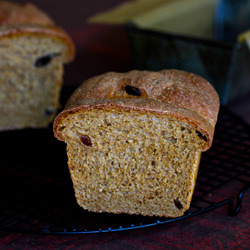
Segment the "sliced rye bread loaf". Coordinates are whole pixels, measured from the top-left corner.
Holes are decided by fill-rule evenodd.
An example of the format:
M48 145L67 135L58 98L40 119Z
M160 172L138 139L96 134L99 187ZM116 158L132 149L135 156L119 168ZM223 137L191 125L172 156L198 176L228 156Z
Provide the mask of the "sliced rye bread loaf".
M211 146L219 109L219 98L215 90L205 79L193 74L177 70L163 70L158 72L142 71L134 71L123 73L108 73L91 78L82 84L70 97L64 110L56 118L54 122L54 134L58 139L67 143L68 166L72 178L77 201L81 207L90 211L99 212L137 214L153 216L177 217L183 215L185 211L189 209L195 186L201 152L208 150Z
M74 57L74 46L72 40L61 28L57 27L54 23L47 15L32 4L25 4L23 5L4 1L0 1L0 118L0 130L20 129L30 127L45 127L52 122L57 112L59 105L59 99L62 82L63 72L63 64L72 61Z

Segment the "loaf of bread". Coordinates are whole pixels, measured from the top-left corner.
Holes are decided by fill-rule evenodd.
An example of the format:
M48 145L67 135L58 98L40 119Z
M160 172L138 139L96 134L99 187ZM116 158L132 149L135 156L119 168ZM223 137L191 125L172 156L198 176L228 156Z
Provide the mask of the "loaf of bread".
M72 41L66 33L61 28L57 27L51 19L44 13L32 4L25 4L23 5L5 1L1 1L0 4L0 118L0 130L19 129L29 127L45 127L53 121L59 106L59 97L62 83L63 69L63 64L71 61L74 56L74 46Z
M85 209L95 212L138 214L149 216L179 217L189 208L195 186L201 152L208 150L211 146L219 109L219 98L213 87L204 79L194 74L176 70L164 70L156 72L134 70L126 73L107 73L92 78L83 83L72 95L69 99L64 110L57 116L54 122L54 133L56 138L67 143L68 164L78 204Z

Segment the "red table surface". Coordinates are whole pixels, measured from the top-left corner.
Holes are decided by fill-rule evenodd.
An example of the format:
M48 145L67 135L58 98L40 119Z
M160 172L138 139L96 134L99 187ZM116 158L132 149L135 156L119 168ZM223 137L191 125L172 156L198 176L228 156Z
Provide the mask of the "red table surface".
M35 235L12 233L0 232L0 249L86 249L98 249L102 250L123 249L185 249L189 250L194 249L250 249L250 193L249 191L244 195L243 206L240 212L237 216L228 216L226 206L202 215L194 217L181 221L149 228L112 233L91 234L69 236L57 235ZM105 0L101 1L93 0L82 0L60 1L56 0L52 1L47 0L37 1L31 1L47 12L55 21L58 24L66 30L72 38L76 46L76 59L70 64L65 66L65 84L76 85L76 86L89 77L109 71L117 71L124 72L132 69L132 63L127 34L122 26L108 25L94 25L87 24L86 18L102 11L110 8L125 0ZM231 110L237 113L250 123L250 102L247 97L230 105ZM19 0L18 2L27 2Z

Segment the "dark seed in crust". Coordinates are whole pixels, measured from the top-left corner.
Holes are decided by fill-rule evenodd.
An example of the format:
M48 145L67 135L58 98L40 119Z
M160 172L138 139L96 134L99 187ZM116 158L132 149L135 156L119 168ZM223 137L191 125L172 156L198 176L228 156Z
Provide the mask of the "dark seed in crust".
M59 56L61 54L57 53L52 53L54 54L48 54L40 57L36 60L34 65L39 68L42 67L44 67L50 63L55 56Z
M80 137L82 143L87 146L91 147L92 145L92 143L90 137L87 135L82 135L81 138Z
M125 88L124 88L127 94L135 96L141 96L141 92L140 89L139 89L136 87L130 85L126 85Z
M174 200L174 202L175 206L179 209L182 209L183 207L183 206L179 200L178 198Z
M53 114L54 113L54 109L52 108L47 108L45 111L45 115L49 116Z
M202 134L201 132L197 131L196 130L196 134L202 139L206 141L207 141L207 137Z

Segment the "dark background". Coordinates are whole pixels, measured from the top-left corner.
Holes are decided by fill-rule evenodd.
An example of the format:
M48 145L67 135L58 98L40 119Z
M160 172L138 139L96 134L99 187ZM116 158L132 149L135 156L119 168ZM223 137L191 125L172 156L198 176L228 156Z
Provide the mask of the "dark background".
M98 249L102 250L111 249L201 249L249 249L250 243L250 194L248 191L244 197L243 208L238 216L228 216L227 211L227 207L223 207L214 211L195 217L186 220L151 228L122 232L113 233L67 236L30 235L13 233L0 232L0 249L86 249ZM77 86L83 81L92 76L109 71L119 71L123 72L133 68L130 49L127 34L125 30L122 26L110 25L91 25L86 22L87 18L97 13L111 8L124 1L110 0L75 0L67 1L63 0L59 1L44 0L40 1L29 1L34 3L49 14L59 26L65 29L72 38L76 46L76 56L75 61L65 67L65 85L70 85ZM231 108L240 114L245 120L250 121L249 116L249 109L248 101L245 99L231 105ZM22 3L27 1L15 1Z

